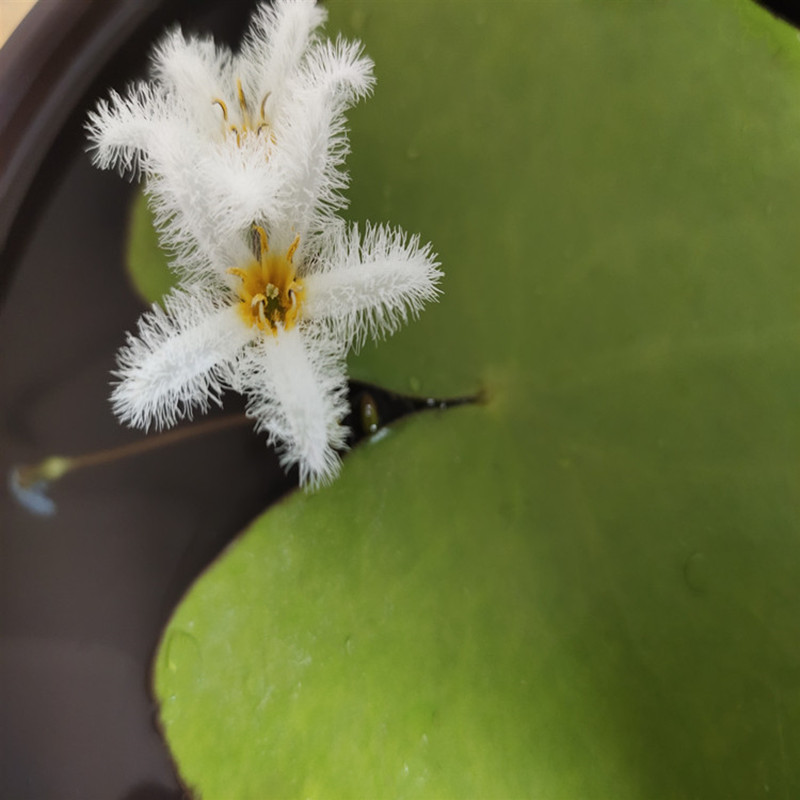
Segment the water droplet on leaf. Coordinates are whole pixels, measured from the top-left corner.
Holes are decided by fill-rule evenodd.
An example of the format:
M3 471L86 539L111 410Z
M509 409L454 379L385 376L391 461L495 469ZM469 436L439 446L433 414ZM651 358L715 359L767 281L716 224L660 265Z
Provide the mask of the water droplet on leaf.
M366 434L373 434L377 432L380 424L380 419L376 403L374 399L370 394L366 392L362 394L360 402L360 415L362 431Z
M173 674L186 673L197 668L201 659L199 642L191 634L179 629L175 629L170 634L165 649L165 658L167 670Z

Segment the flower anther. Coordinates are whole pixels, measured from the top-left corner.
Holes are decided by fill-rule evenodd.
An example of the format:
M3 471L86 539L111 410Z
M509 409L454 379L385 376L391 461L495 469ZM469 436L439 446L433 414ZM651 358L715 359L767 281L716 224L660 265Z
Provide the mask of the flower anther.
M237 290L240 302L237 308L247 327L257 326L262 332L275 334L281 328L287 331L293 328L299 317L305 296L304 284L297 278L293 258L300 241L299 234L285 253L269 251L267 234L262 226L253 226L258 238L259 255L244 268L230 268L226 271L241 280Z
M267 92L262 99L256 116L247 101L241 79L236 78L236 93L239 109L239 120L238 124L231 119L233 113L228 111L228 106L223 99L216 97L212 100L212 105L217 105L222 111L225 132L234 134L238 146L241 147L244 140L248 135L260 136L269 134L271 144L275 142L275 136L266 113L266 105L271 93Z

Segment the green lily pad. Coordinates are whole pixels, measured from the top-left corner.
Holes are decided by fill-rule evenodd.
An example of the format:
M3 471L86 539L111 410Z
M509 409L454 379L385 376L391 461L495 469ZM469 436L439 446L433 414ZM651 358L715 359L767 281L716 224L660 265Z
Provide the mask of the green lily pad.
M154 218L148 206L145 194L140 190L134 194L129 214L127 243L126 248L126 265L128 274L135 292L148 303L156 303L176 284L175 274L169 269L169 256L160 246L154 223Z
M154 676L162 724L183 779L204 798L331 797L466 798L788 798L800 793L800 432L797 403L800 392L800 230L800 46L794 31L745 1L422 3L332 2L330 28L362 37L378 68L377 96L352 113L352 217L394 222L435 242L446 271L444 298L392 339L353 358L352 375L399 390L446 397L481 390L481 404L411 416L356 448L335 485L312 495L296 494L267 511L197 582L171 618L157 655Z

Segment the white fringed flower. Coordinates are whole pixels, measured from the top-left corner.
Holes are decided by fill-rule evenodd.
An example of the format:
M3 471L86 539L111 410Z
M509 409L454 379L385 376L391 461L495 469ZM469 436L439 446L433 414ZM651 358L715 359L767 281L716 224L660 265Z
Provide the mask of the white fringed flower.
M231 259L235 254L222 250L232 234L258 219L283 220L314 215L313 227L320 228L345 204L340 192L346 185L346 175L339 169L349 149L342 116L349 106L372 90L372 62L361 54L360 42L322 40L317 33L327 14L311 0L276 0L257 9L239 52L235 55L209 38L184 37L179 29L171 33L154 49L152 81L133 84L124 97L114 92L90 114L87 127L93 161L101 168L112 167L146 177L146 188L164 243L175 254L174 266L189 277L203 279L218 259Z
M219 263L219 286L191 284L170 293L162 309L156 306L140 319L138 339L131 336L119 356L118 382L112 394L113 409L121 419L137 427L168 426L219 399L225 387L231 387L248 397L248 413L278 448L284 466L299 465L301 483L312 487L330 481L339 469L338 449L344 447L346 432L340 421L347 412L345 356L349 348L369 338L389 334L438 295L437 283L441 275L429 246L383 226L369 227L362 238L355 226L331 223L323 233L304 239L305 224L287 245L287 232L255 226L251 251L233 267ZM230 246L247 249L241 240Z
M345 356L351 347L392 332L437 295L441 273L429 246L385 226L367 227L364 235L335 216L348 178L340 168L348 149L344 118L345 108L372 88L371 62L360 54L360 44L321 41L313 34L325 15L311 0L276 0L274 5L260 7L237 57L207 42L171 34L155 55L155 83L136 85L125 99L115 95L90 117L89 130L96 164L143 171L164 243L173 248L180 285L140 320L138 337L130 336L120 355L112 401L117 416L137 428L164 427L220 401L227 387L246 395L249 414L277 447L284 466L298 465L302 484L314 487L335 477L347 433L340 422L347 412Z

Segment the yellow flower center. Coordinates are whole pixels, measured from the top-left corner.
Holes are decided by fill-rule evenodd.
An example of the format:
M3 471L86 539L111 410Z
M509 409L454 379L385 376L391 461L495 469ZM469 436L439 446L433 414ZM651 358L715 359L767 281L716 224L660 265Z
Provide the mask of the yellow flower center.
M240 124L231 122L227 105L221 98L215 98L211 103L218 105L222 111L226 131L234 133L239 147L248 135L253 134L257 136L269 135L270 140L274 143L274 136L265 112L266 103L269 97L269 91L261 101L257 117L247 101L242 86L241 79L237 78L236 83L238 104L240 109Z
M262 227L253 226L258 235L259 257L250 262L245 268L229 268L228 272L242 280L237 292L241 301L238 306L238 310L248 327L256 326L264 332L275 334L279 328L290 330L297 321L304 300L305 292L302 282L297 279L293 261L300 239L299 234L285 253L275 254L269 251L267 234Z

